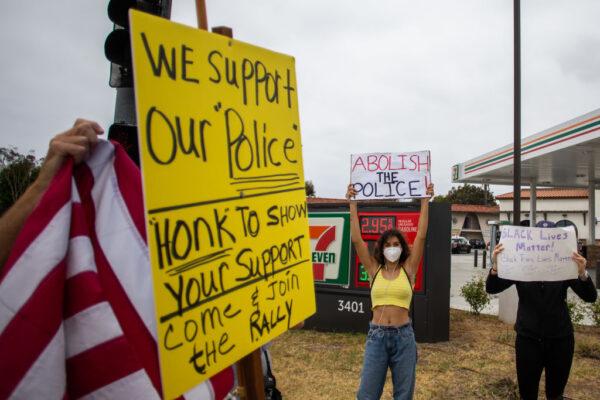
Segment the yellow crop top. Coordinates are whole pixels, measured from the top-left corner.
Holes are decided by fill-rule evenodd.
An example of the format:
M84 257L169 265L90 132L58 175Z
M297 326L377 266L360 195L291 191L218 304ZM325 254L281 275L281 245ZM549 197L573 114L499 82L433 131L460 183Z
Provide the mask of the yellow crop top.
M382 267L379 267L379 269L375 275L374 280L371 286L371 294L372 310L377 306L392 305L409 309L413 292L411 284L406 271L400 266L401 270L397 277L392 280L388 280L382 276L378 278L379 273Z

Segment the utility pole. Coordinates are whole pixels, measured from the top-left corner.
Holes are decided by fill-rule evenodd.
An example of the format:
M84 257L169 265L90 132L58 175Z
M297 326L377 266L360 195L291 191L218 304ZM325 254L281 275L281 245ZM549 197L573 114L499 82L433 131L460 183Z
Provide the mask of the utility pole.
M514 147L513 158L514 162L513 167L514 176L513 181L513 225L520 226L521 178L521 78L520 35L520 0L514 0L513 6L514 22Z

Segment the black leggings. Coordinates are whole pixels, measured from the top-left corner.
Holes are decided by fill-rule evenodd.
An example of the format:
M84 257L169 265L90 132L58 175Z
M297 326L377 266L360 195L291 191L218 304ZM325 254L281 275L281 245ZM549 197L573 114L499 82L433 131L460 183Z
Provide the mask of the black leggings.
M547 399L562 399L563 392L568 380L574 351L574 338L572 334L566 337L540 340L518 335L515 342L517 375L521 398L525 400L537 400L539 383L542 371L545 367L545 387Z

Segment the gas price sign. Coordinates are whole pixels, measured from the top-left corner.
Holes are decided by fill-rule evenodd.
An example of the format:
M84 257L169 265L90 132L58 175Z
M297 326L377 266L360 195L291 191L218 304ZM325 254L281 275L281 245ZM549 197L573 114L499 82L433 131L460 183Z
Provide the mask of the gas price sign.
M360 219L361 234L380 234L388 230L396 228L396 220L395 216L374 216L361 216Z

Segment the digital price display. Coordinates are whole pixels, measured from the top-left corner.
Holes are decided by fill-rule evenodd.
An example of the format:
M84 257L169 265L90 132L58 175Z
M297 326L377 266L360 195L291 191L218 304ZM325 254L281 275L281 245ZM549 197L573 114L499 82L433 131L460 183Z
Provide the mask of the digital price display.
M370 282L368 274L366 270L362 264L359 264L358 268L359 268L358 278L358 282L363 284L359 286L364 286L364 284L366 284L368 285Z
M361 216L360 219L361 234L380 234L388 230L392 229L396 229L396 216Z

